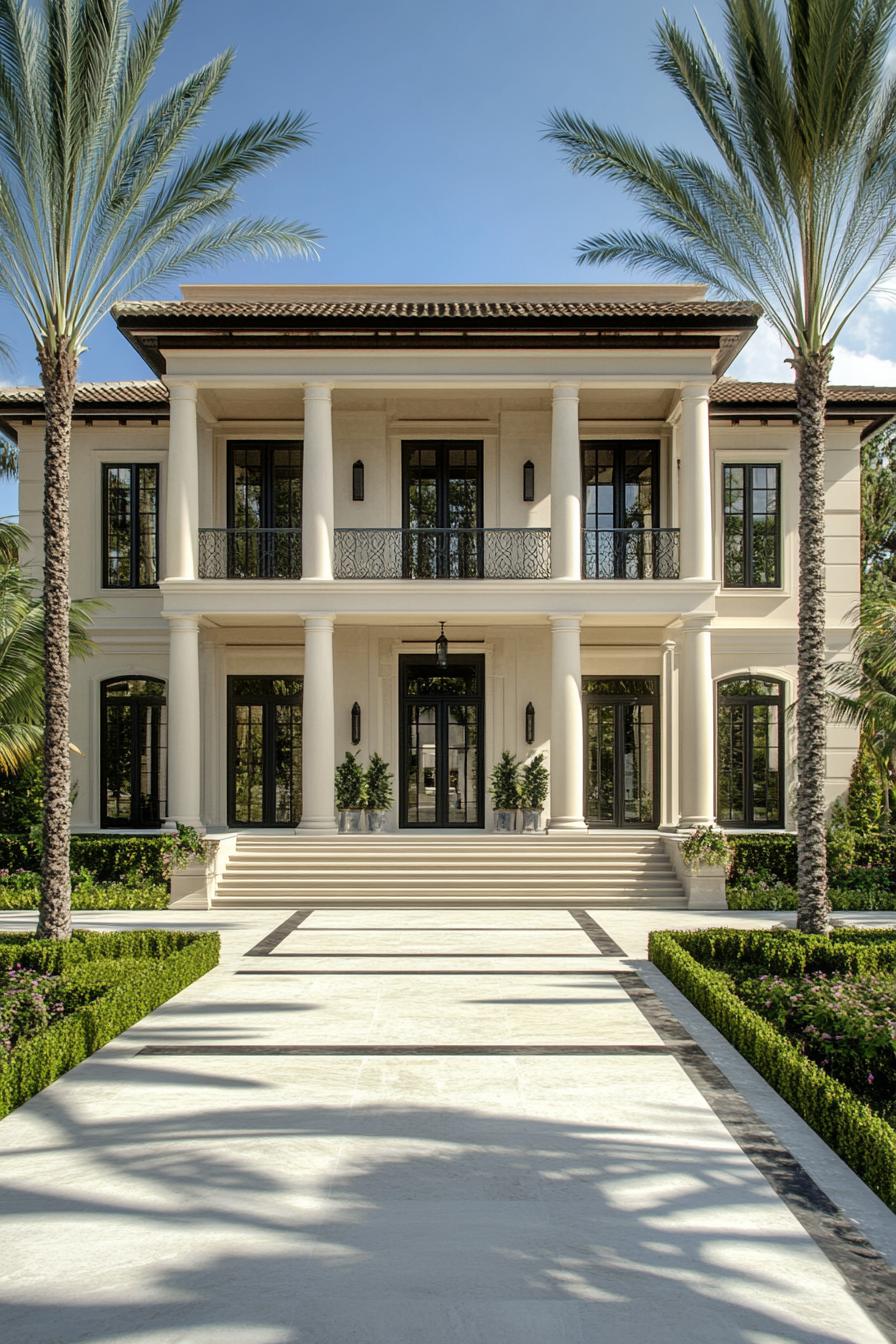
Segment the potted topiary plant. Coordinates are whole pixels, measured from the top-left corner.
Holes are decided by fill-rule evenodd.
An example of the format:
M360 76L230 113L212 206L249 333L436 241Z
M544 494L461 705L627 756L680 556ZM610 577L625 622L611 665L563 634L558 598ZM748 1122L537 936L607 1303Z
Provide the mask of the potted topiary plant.
M548 795L549 774L544 764L544 756L540 752L530 760L522 769L520 785L520 800L522 812L522 832L537 832L541 830L541 820L543 808Z
M701 826L694 829L681 844L681 855L683 860L696 872L704 868L721 868L727 872L731 865L734 853L734 847L724 832L712 826Z
M365 800L365 773L357 758L358 753L346 752L344 759L336 769L335 776L335 796L339 817L339 831L346 833L356 833L360 831L361 816Z
M520 784L519 777L520 767L515 755L505 750L490 776L490 792L495 813L495 830L501 833L510 833L515 829L516 813L520 800Z
M365 775L367 816L368 831L381 833L384 829L386 815L393 802L393 776L389 765L377 752L371 756Z

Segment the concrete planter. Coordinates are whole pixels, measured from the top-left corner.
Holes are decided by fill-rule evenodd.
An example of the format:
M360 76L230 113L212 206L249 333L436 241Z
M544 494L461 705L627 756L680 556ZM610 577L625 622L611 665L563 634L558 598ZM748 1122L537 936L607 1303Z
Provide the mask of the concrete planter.
M507 834L515 831L516 819L516 811L513 809L494 809L495 829L497 833Z
M523 807L521 812L522 820L522 831L532 833L540 832L542 829L542 822L543 808L533 809Z
M708 910L726 909L726 868L722 866L704 864L693 866L686 863L681 854L682 837L675 835L665 835L664 840L671 860L687 897L688 908Z
M388 814L385 810L373 809L368 809L366 814L368 831L372 833L382 833L385 828L386 819Z

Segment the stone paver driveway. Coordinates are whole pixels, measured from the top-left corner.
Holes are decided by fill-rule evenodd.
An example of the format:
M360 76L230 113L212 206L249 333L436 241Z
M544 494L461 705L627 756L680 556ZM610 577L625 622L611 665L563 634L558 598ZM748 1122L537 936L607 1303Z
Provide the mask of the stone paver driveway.
M894 1336L893 1272L841 1218L646 985L657 978L624 957L604 914L586 911L382 909L218 917L226 929L222 966L0 1124L2 1193L2 1334L13 1344L552 1344L834 1344L877 1344Z

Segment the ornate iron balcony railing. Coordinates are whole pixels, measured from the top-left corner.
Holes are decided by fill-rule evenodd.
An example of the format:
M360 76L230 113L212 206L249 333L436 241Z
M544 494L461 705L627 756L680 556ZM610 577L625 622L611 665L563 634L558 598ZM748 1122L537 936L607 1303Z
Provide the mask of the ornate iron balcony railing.
M679 530L668 528L654 529L634 528L630 529L586 529L583 534L583 577L587 579L621 579L626 580L677 579L680 575L679 546Z
M302 572L302 529L290 528L199 528L199 578L213 579L300 579Z
M335 576L340 579L488 579L511 580L550 578L550 530L530 528L498 529L428 529L369 529L335 529Z

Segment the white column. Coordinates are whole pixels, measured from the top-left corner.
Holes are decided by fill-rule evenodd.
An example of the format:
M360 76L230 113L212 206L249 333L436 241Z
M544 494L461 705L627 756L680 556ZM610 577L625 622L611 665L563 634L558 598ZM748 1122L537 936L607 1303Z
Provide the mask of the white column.
M683 388L681 398L681 479L680 484L681 574L684 579L712 580L713 574L712 533L712 488L709 431L709 388L703 384L689 384Z
M199 634L198 622L194 617L173 616L169 619L169 673L167 691L168 776L167 826L172 829L177 821L201 829L201 764Z
M564 384L553 387L551 458L551 576L555 579L582 579L582 516L578 386Z
M335 723L333 649L333 616L307 616L304 622L305 633L302 732L302 815L300 829L321 832L336 830L334 788L335 756Z
M661 683L661 712L662 720L661 743L661 829L676 829L678 822L678 752L677 748L678 724L678 702L676 692L676 672L675 667L676 641L669 639L662 642Z
M679 739L681 828L715 824L714 760L715 734L714 689L712 675L710 618L705 616L685 616L679 686L680 706L680 734Z
M584 817L584 732L581 681L581 652L580 635L581 617L551 617L552 651L550 781L550 816L549 827L551 831L583 831L587 829Z
M197 389L195 385L175 383L169 387L170 402L169 445L167 469L166 522L166 553L164 559L164 577L194 580L197 576L199 509L199 477L197 415Z
M303 579L331 580L333 575L334 494L331 390L327 384L310 384L305 387L304 408L302 534Z

